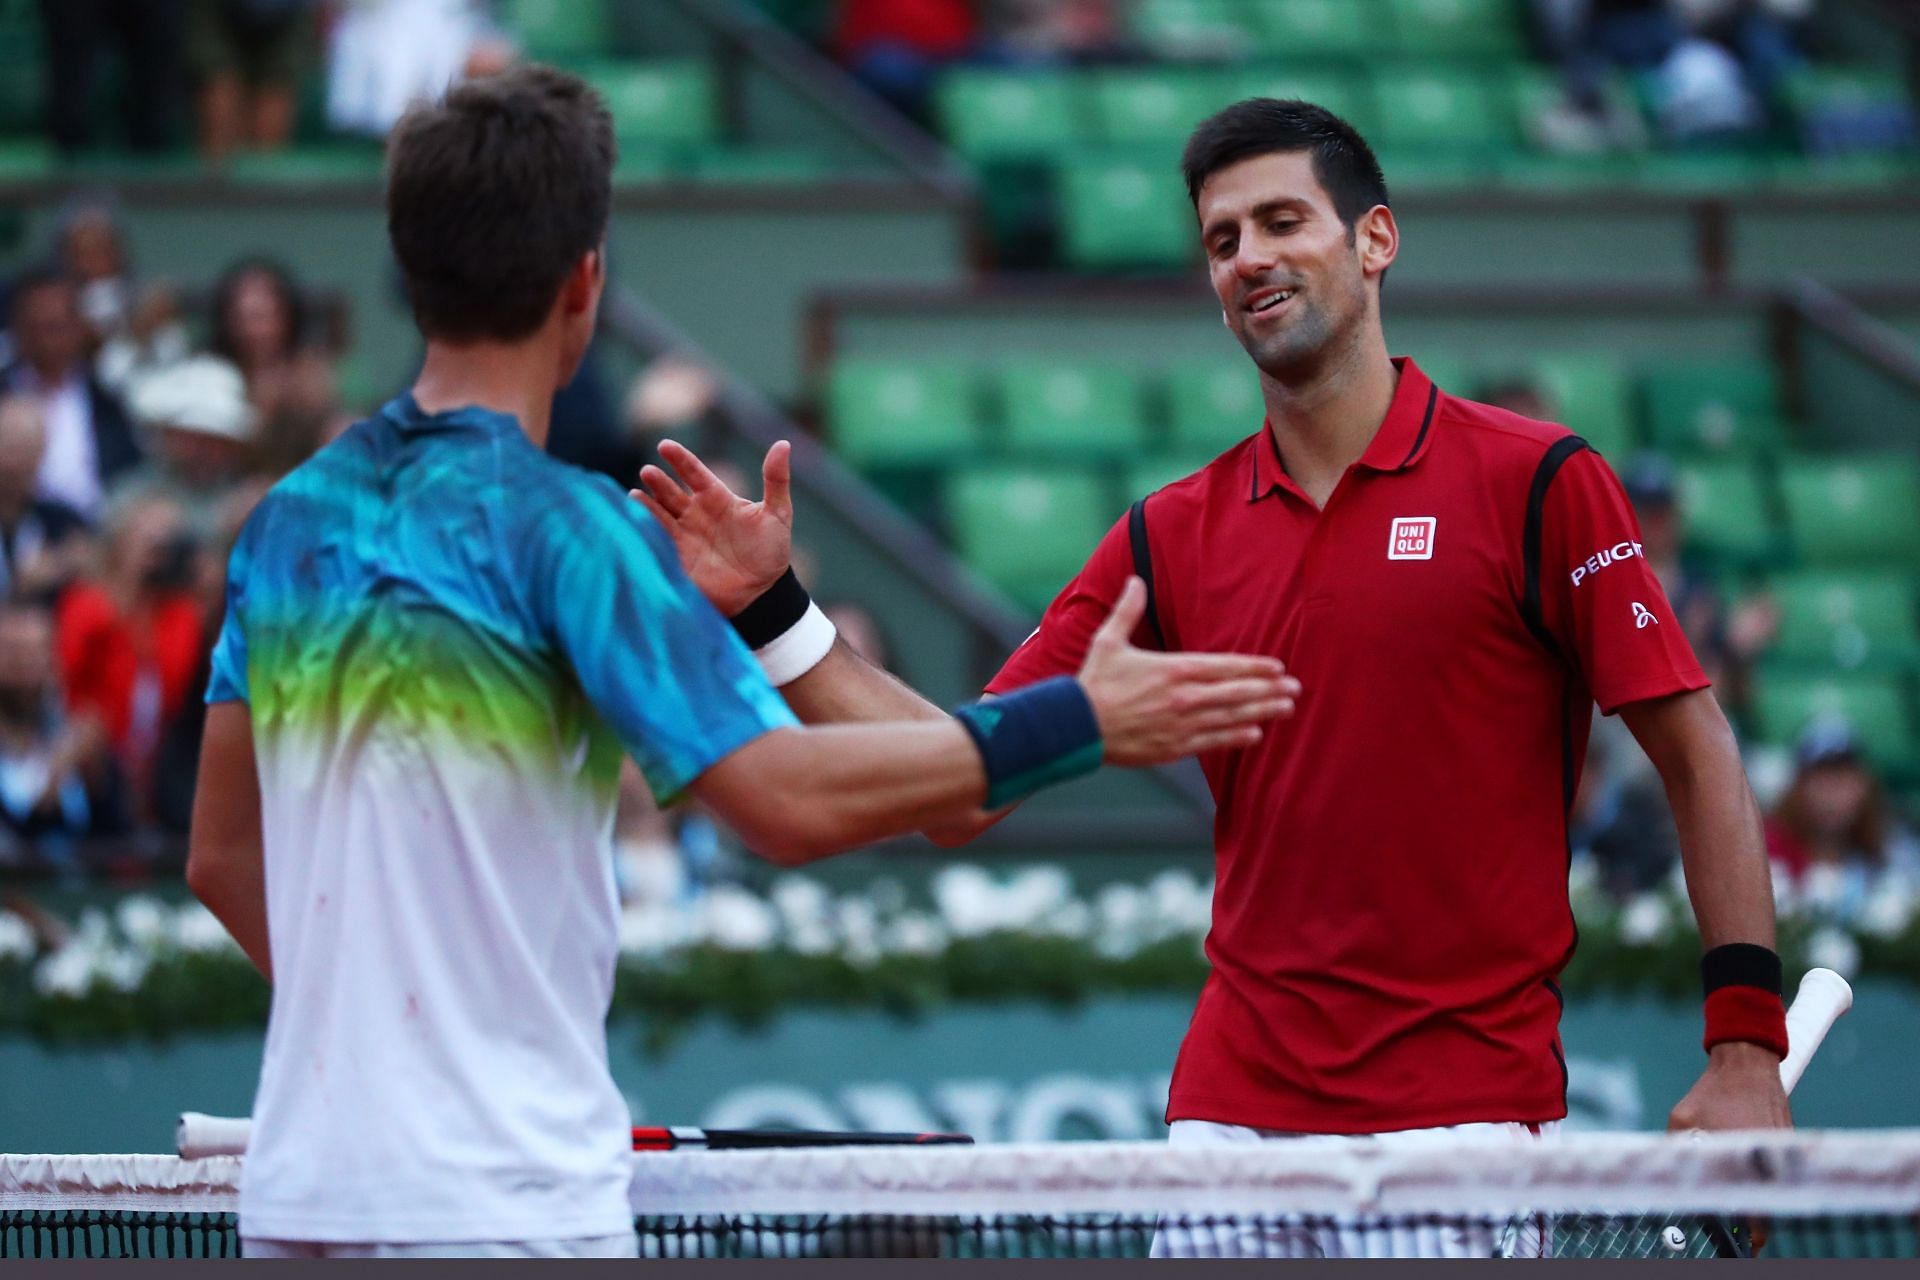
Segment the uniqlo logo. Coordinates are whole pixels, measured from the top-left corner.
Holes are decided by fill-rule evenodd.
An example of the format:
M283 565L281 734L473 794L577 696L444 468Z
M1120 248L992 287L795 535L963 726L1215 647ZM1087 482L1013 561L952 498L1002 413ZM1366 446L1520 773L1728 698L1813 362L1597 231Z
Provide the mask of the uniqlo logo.
M1437 519L1433 517L1401 517L1393 519L1387 559L1392 560L1427 560L1432 558Z

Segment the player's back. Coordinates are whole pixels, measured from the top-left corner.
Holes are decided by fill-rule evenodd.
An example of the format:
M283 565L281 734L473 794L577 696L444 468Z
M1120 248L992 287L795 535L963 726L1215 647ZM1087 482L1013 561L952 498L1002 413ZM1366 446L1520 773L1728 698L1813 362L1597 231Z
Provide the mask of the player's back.
M426 1240L595 1235L623 1229L628 1112L607 1071L603 1029L617 947L616 902L607 845L622 746L589 701L552 628L553 550L562 535L593 539L598 522L624 519L614 487L546 459L508 417L472 409L429 417L405 397L354 428L277 486L249 523L236 553L229 609L245 639L244 669L261 779L274 1002L243 1195L245 1230L261 1238Z

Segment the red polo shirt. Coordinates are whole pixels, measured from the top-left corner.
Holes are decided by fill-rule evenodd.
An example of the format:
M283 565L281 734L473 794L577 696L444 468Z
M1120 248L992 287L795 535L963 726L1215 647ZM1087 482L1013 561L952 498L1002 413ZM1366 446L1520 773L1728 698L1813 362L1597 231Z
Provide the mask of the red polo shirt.
M1645 558L1634 513L1611 469L1565 429L1446 395L1405 360L1391 408L1367 451L1318 510L1283 470L1267 429L1143 503L1156 619L1168 649L1275 654L1304 684L1296 713L1251 748L1201 758L1216 802L1216 892L1206 948L1212 967L1175 1068L1167 1116L1307 1132L1371 1132L1472 1122L1553 1120L1566 1114L1558 975L1576 942L1568 895L1567 817L1596 699L1603 710L1708 684ZM1090 637L1135 564L1129 520L1120 520L988 687L1000 692L1079 667Z

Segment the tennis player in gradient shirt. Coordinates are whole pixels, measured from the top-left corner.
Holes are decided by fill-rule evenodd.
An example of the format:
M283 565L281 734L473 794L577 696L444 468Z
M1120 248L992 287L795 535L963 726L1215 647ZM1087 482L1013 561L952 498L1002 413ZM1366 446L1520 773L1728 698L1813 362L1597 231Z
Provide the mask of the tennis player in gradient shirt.
M1770 883L1758 816L1731 731L1641 549L1636 517L1610 467L1567 429L1452 397L1384 344L1380 284L1400 245L1383 178L1367 145L1345 122L1310 104L1256 99L1232 106L1198 127L1183 162L1222 318L1259 368L1267 421L1206 468L1151 495L1117 523L988 687L1001 694L1071 669L1130 575L1148 579L1152 606L1137 640L1175 650L1260 652L1281 658L1303 685L1296 715L1251 746L1201 757L1216 803L1217 889L1207 951L1213 967L1177 1062L1168 1111L1175 1142L1255 1141L1275 1136L1425 1133L1458 1126L1517 1136L1539 1132L1567 1113L1557 977L1577 943L1567 890L1567 820L1595 705L1622 716L1662 774L1679 826L1689 887L1706 950L1707 1068L1670 1117L1675 1127L1758 1128L1790 1123L1776 1068L1785 1046ZM787 566L786 458L779 445L768 461L769 503L744 502L704 476L691 493L649 467L644 495L673 533L695 581L725 613L736 613ZM942 713L841 647L784 695L804 721ZM1001 816L983 813L970 827L927 834L960 842ZM672 445L665 452L683 475L699 463Z

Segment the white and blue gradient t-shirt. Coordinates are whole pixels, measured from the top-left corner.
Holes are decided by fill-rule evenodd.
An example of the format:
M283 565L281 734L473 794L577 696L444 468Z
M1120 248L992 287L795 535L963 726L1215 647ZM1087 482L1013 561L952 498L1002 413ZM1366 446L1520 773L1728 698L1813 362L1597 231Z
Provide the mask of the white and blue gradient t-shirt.
M250 520L235 549L208 699L249 704L261 786L274 997L241 1192L241 1232L259 1239L408 1242L567 1238L628 1229L629 1114L608 1070L604 1029L618 947L610 836L622 752L633 755L662 802L745 742L796 721L741 642L685 577L666 532L610 482L548 459L508 417L472 407L431 416L402 396L278 483Z

